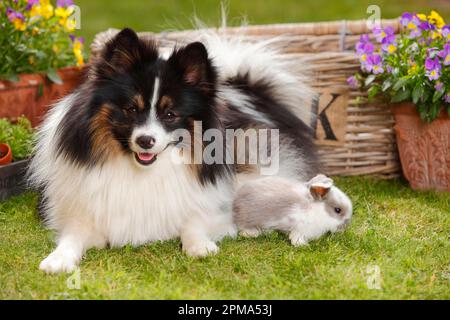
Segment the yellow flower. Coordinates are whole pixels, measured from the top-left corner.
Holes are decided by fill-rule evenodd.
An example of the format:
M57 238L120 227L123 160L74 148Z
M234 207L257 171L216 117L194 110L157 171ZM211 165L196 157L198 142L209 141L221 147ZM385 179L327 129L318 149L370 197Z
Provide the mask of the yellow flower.
M416 73L417 73L417 68L418 70L417 64L413 63L408 70L408 75L412 75Z
M40 0L40 4L38 5L36 9L39 13L39 15L45 18L46 19L50 19L53 15L54 12L52 4L51 5L50 0Z
M440 32L432 31L431 35L432 39L438 39L442 38L442 36Z
M438 28L442 28L445 24L445 23L444 19L435 11L433 9L428 17L428 21L433 24L437 26Z
M76 20L74 19L67 19L65 22L64 26L66 30L66 31L71 32L75 30L76 24Z
M30 65L34 65L35 64L35 60L34 56L30 56L28 60Z
M413 22L409 22L407 26L407 28L413 30L417 29L417 27Z
M82 52L83 45L80 41L76 40L75 41L73 45L73 51L75 56L77 60L77 66L81 66L84 64L84 60Z
M60 50L58 46L57 45L53 45L52 48L53 52L57 54L61 51Z
M26 24L23 20L19 18L15 18L13 21L13 26L14 24L15 29L22 31L24 31L26 28Z
M35 27L33 27L32 32L32 34L33 36L39 34L40 30L39 32L39 28Z
M29 13L31 17L39 16L41 15L40 11L41 13L41 6L39 5L33 5L31 8Z
M388 52L391 53L395 52L397 49L397 48L394 44L390 44L388 47Z
M59 7L55 9L55 16L62 18L67 18L72 15L74 11L73 7L63 8L65 7Z
M421 20L426 21L427 19L426 15L424 14L417 14L417 17Z

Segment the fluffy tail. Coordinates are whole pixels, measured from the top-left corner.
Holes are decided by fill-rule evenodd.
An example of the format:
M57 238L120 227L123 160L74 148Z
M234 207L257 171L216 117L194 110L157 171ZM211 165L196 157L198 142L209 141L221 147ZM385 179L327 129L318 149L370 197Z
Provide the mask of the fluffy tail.
M224 82L237 77L245 77L251 86L263 83L271 88L271 96L288 108L308 126L311 121L311 115L309 107L314 96L314 92L308 84L310 80L307 75L307 70L299 59L293 59L282 53L283 37L277 37L267 40L255 42L250 42L235 34L231 37L205 28L198 30L198 37L192 40L200 41L205 44L213 63L218 67L219 81Z

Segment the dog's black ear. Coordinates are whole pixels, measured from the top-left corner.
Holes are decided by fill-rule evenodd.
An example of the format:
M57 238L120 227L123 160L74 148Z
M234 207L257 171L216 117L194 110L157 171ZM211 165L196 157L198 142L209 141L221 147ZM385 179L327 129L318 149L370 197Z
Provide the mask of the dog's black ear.
M153 41L146 41L140 40L136 32L128 28L126 28L121 31L113 38L107 42L100 57L99 66L99 71L101 75L109 76L113 74L121 73L125 73L129 71L136 65L142 62L150 60L157 60L157 51Z
M203 90L207 90L211 89L215 81L215 71L209 59L207 50L203 44L199 42L194 42L177 51L175 51L169 59L169 63L174 64L178 71L182 76L182 80L186 83L192 86L198 87Z

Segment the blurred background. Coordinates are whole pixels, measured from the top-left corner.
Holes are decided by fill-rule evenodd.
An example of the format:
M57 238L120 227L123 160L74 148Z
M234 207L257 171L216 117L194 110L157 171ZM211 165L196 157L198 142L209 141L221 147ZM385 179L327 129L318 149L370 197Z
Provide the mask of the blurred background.
M381 18L394 18L400 16L404 11L429 13L431 9L437 10L448 23L450 23L450 0L244 0L229 0L224 2L228 9L228 25L239 25L244 17L251 24L306 22L349 19L364 19L368 17L366 10L369 5L378 5L381 9ZM213 26L218 26L220 19L220 0L131 0L121 1L99 0L75 0L75 4L81 7L81 29L77 34L85 37L89 44L92 40L95 34L110 27L120 28L131 27L139 31L159 31L189 28L193 27L191 21L194 14L207 24Z

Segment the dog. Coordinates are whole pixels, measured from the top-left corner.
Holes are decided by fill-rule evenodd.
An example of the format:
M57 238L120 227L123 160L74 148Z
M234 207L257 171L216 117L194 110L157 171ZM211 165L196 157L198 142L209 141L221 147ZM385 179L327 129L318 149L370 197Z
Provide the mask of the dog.
M202 39L174 49L164 56L153 39L141 39L133 30L127 28L121 31L107 42L99 55L93 59L87 78L79 88L52 107L38 130L34 154L29 169L29 180L32 186L40 190L42 215L47 226L56 232L57 245L55 250L41 262L40 269L48 273L72 272L80 262L84 253L90 248L119 247L129 244L134 246L180 237L183 251L189 256L202 257L218 252L217 240L237 234L232 218L231 207L237 185L260 176L261 164L198 161L189 163L180 161L191 155L191 151L176 152L182 147L200 143L201 151L208 147L208 142L195 139L188 141L177 135L181 131L194 134L196 123L201 123L201 134L211 129L224 134L228 130L250 129L277 129L279 142L278 147L270 156L279 155L279 165L276 175L307 181L319 172L318 163L310 129L307 124L310 116L307 109L312 93L303 76L293 71L301 67L298 62L283 59L271 41L248 44L239 39L227 40L216 34L204 32ZM214 155L223 160L231 154L247 156L248 150L236 151L227 144Z

